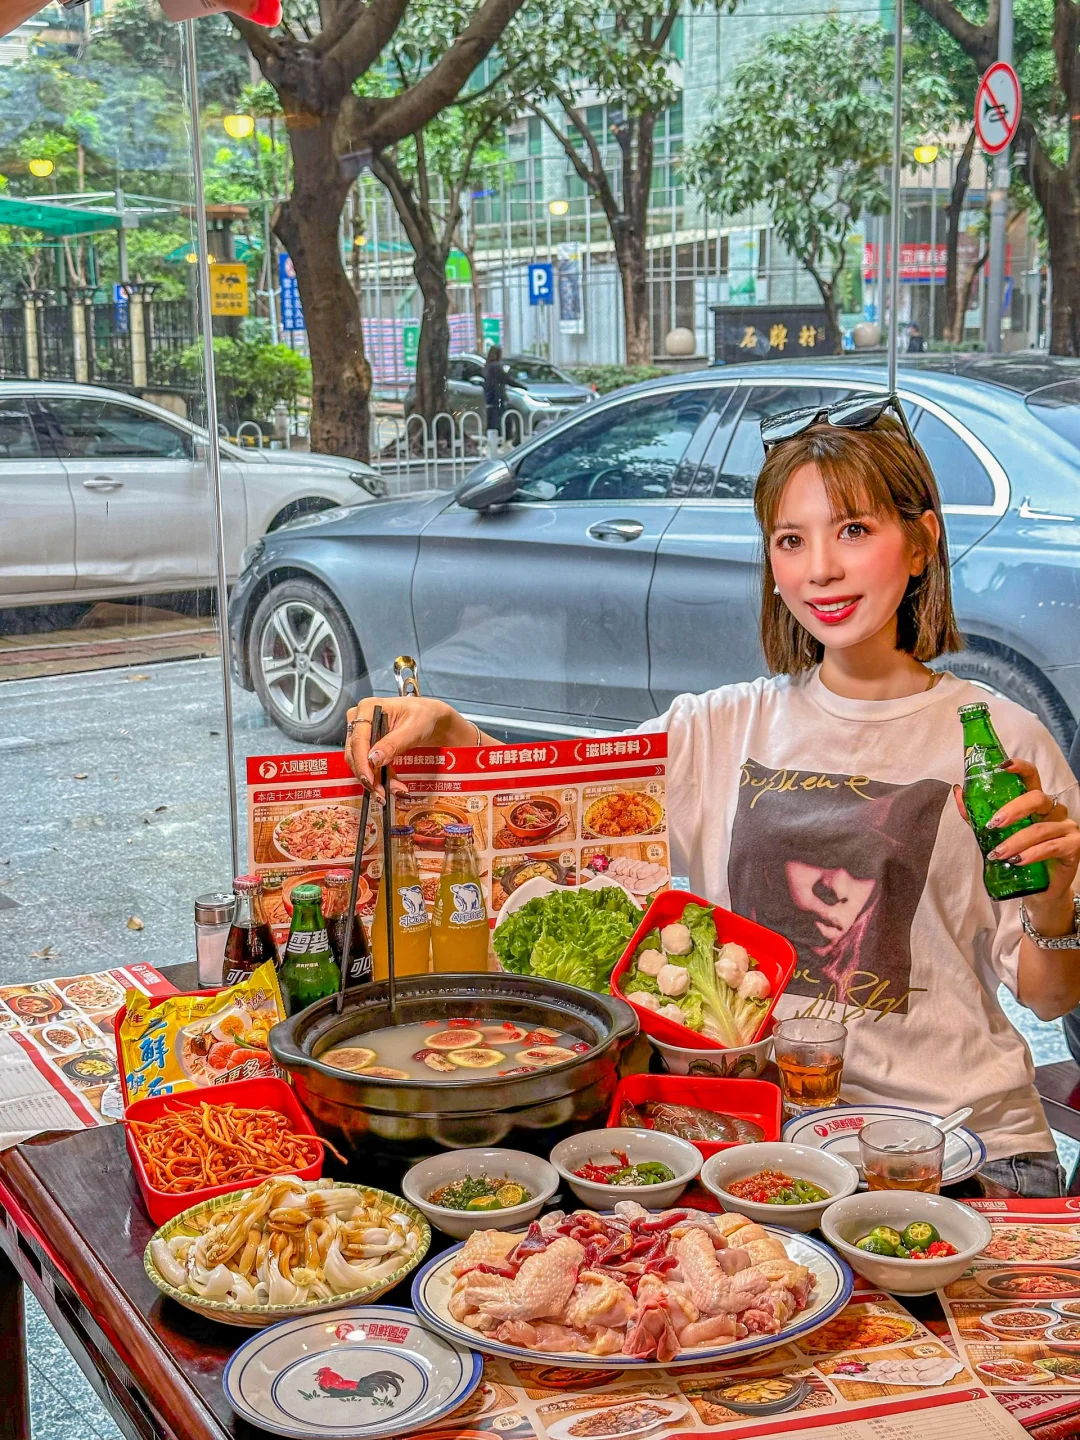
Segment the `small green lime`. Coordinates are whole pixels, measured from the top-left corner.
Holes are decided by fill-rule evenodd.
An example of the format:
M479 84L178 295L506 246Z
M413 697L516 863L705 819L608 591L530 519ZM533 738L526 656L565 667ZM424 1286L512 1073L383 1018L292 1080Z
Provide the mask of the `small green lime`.
M895 1256L896 1247L885 1240L873 1234L869 1234L856 1242L856 1248L865 1252L881 1256Z
M875 1227L870 1233L871 1237L884 1241L894 1250L903 1243L900 1232L893 1228L886 1225L881 1225Z
M925 1249L931 1244L937 1242L940 1238L939 1233L934 1225L928 1222L913 1221L907 1225L901 1238L901 1243L910 1250Z

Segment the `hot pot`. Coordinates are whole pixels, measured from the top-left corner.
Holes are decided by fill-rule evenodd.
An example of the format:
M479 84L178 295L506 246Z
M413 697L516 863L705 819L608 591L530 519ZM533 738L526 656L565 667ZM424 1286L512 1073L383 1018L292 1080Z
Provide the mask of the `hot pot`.
M331 996L278 1025L269 1033L270 1052L289 1074L317 1129L344 1151L367 1164L386 1162L396 1164L430 1153L433 1144L449 1149L505 1145L545 1155L557 1140L596 1121L603 1124L617 1083L620 1054L638 1033L637 1017L625 1001L563 984L510 974L439 975L405 977L397 981L396 1023L443 1021L456 1017L558 1029L589 1043L592 1049L566 1062L512 1078L484 1072L448 1081L370 1077L321 1064L318 1057L330 1049L391 1025L387 984L382 982L349 990L340 1016Z

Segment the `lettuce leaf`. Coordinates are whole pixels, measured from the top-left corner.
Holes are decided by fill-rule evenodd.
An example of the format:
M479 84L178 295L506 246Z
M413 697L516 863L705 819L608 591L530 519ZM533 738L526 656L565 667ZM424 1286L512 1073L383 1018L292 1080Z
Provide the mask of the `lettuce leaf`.
M712 914L707 908L690 903L684 911L681 919L691 932L694 944L689 963L692 993L696 993L701 1000L703 1028L726 1047L736 1047L751 1043L767 1008L767 1001L741 999L735 990L717 976L715 966L717 933Z
M561 889L530 901L495 930L492 944L503 968L516 973L531 974L607 994L610 975L643 913L620 888L606 887L596 891Z

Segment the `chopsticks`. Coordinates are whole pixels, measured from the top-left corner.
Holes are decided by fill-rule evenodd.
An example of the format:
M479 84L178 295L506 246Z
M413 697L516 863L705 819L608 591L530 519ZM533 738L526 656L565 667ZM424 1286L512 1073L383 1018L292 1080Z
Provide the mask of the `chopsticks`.
M341 1014L350 965L353 932L356 922L356 906L360 874L363 863L363 853L372 794L372 788L367 788L364 793L361 809L359 831L353 865L341 963L340 983L335 1003L336 1014ZM389 795L386 787L388 769L384 766L380 774L386 798L384 805L384 887L389 895L389 884L386 880L386 850L387 829L385 818L389 811ZM371 746L384 734L384 715L381 707L374 706L371 730ZM390 941L391 971L392 976L392 937ZM393 996L393 983L391 979L391 996Z

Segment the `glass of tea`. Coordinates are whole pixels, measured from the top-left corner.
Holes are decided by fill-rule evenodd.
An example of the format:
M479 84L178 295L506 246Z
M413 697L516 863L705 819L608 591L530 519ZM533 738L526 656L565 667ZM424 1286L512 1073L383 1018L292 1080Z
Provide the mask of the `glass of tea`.
M941 1183L943 1159L946 1137L935 1125L915 1119L884 1119L865 1124L860 1133L860 1147L862 1163L868 1190L902 1190L938 1193Z
M780 1076L785 1118L810 1110L837 1105L839 1101L844 1049L847 1033L845 1025L839 1021L804 1017L785 1019L776 1024L773 1033L773 1054Z

